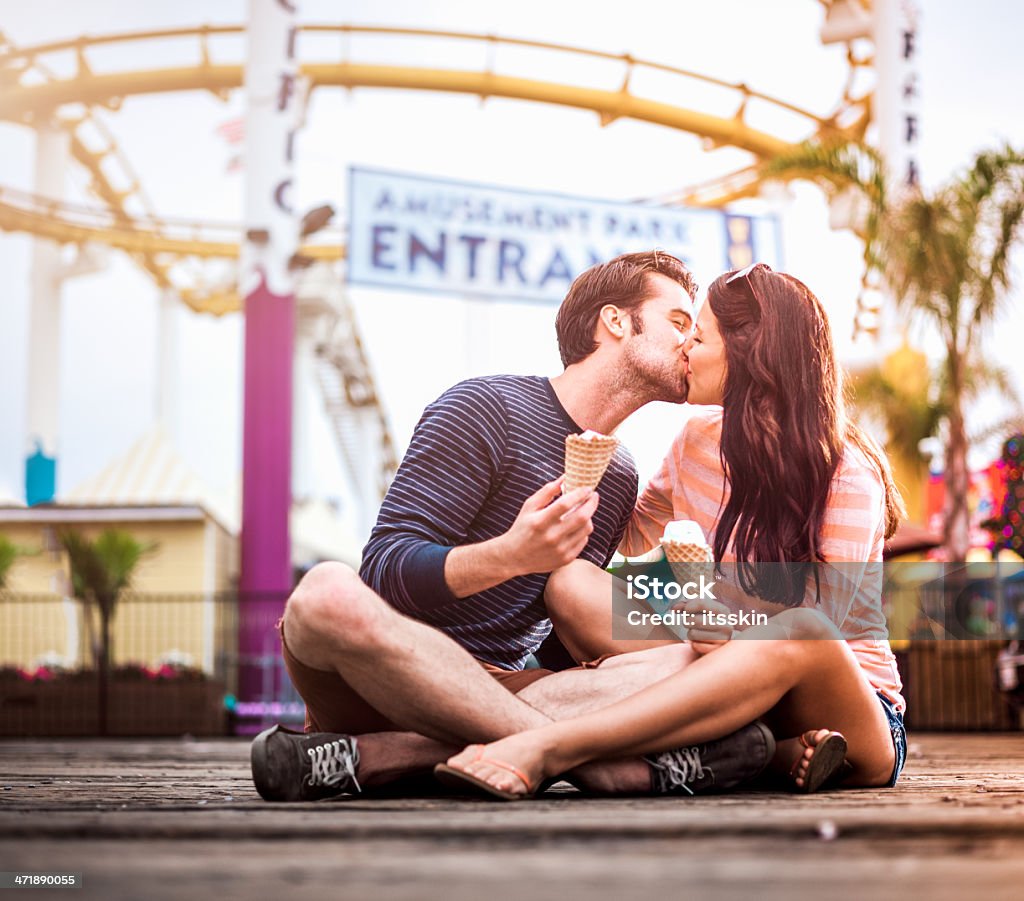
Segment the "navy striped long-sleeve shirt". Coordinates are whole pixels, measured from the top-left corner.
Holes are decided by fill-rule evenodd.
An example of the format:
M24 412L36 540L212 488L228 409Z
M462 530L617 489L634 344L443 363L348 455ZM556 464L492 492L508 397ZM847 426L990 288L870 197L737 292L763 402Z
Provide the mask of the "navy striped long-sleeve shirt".
M547 378L504 375L471 379L454 386L428 407L421 418L364 551L360 574L364 581L400 611L444 631L480 660L508 669L520 669L552 630L542 598L548 574L526 574L460 600L452 594L444 578L445 558L452 547L477 543L499 536L510 528L526 499L564 471L564 436L582 431L563 408ZM606 567L620 540L636 500L638 476L632 456L620 445L599 487L601 499L593 520L594 530L581 558Z

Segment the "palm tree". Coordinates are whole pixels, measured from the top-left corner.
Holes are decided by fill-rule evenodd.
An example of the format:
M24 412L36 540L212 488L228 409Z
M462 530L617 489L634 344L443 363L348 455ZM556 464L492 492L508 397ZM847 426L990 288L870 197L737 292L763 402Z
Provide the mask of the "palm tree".
M111 641L110 630L119 597L130 584L140 560L155 547L140 543L131 534L114 529L107 529L94 540L72 530L60 532L59 541L68 556L72 594L82 604L93 657L98 672L99 702L98 706L99 734L107 734L107 701L111 653ZM99 617L98 637L93 627L93 610Z
M5 536L0 536L0 590L4 590L6 586L8 575L19 554L19 549Z
M964 413L970 361L980 358L980 335L997 317L1011 287L1010 252L1020 237L1024 211L1024 155L1008 146L979 154L967 171L929 195L916 190L895 197L888 188L881 160L874 150L856 142L810 143L765 165L765 175L781 179L805 178L821 184L833 198L850 191L860 197L863 213L857 230L865 242L865 263L881 275L898 309L929 324L943 344L942 376L947 386L945 418L948 426L944 479L946 492L943 533L944 544L949 560L964 561L969 546L968 475L967 463L968 441Z
M14 565L20 557L33 556L40 553L39 549L28 548L14 544L6 536L0 535L0 591L6 590L10 573Z

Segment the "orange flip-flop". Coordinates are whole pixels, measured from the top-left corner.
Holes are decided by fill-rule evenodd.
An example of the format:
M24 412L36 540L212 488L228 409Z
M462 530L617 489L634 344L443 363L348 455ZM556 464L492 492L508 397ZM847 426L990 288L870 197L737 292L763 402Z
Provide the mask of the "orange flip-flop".
M504 761L483 757L484 745L475 745L470 747L478 749L478 754L473 762L484 762L509 772L519 779L526 788L526 793L518 793L496 788L484 780L464 770L442 763L435 765L434 774L439 782L450 787L462 790L469 788L472 794L483 794L506 801L516 801L534 797L547 786L543 783L536 787L531 787L529 780L525 773L517 767Z
M814 753L808 763L803 786L795 785L796 773L804 757L800 756L791 769L790 774L797 792L808 794L815 792L837 773L845 761L847 749L847 741L841 733L832 730L816 744L811 743L808 736L813 737L819 730L809 730L799 736L800 744L805 748L812 749Z

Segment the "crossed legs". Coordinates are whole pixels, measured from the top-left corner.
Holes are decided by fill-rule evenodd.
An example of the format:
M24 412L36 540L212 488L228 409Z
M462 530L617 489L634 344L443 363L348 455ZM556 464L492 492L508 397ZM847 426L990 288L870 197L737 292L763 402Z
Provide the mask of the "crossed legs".
M798 609L775 616L759 639L732 640L673 675L599 711L556 722L489 745L483 755L512 763L535 781L593 759L640 754L659 749L699 743L730 732L761 716L778 736L792 736L827 725L845 735L849 744L847 758L853 769L845 784L865 786L885 785L893 769L895 755L887 720L874 692L846 641L842 640L825 617L812 610ZM501 788L516 792L522 788L507 770L472 761L477 754L464 752L448 761ZM796 627L803 638L788 638Z
M306 575L288 602L282 630L290 653L308 668L337 673L357 696L394 725L419 735L391 732L362 736L359 741L366 767L359 778L369 785L439 762L467 743L489 741L549 724L553 718L583 714L622 699L684 667L694 659L684 644L661 648L610 662L598 669L556 673L530 685L517 696L504 689L465 650L437 630L399 614L367 587L352 570L341 564L320 564ZM587 767L579 772L582 783L599 790L644 790L650 784L647 766L637 759Z

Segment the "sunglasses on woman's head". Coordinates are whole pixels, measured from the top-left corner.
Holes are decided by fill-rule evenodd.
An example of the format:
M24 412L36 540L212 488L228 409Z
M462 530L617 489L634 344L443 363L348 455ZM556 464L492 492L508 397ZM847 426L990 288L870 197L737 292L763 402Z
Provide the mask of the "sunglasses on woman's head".
M738 280L742 279L746 287L746 294L748 298L748 308L754 321L759 323L761 316L761 300L749 278L750 274L757 268L762 268L769 272L773 271L768 265L762 262L755 262L727 277L725 284L728 285Z
M735 281L741 278L745 278L750 275L753 270L759 267L764 267L768 272L772 271L770 266L768 264L761 262L755 262L742 269L737 271L726 280L726 284L730 284Z

